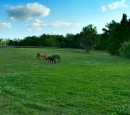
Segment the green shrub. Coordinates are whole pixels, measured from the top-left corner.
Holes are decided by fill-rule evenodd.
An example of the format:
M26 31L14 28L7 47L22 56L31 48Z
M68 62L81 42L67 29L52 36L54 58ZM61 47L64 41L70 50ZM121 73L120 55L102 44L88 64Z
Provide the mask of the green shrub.
M120 55L127 58L130 58L130 41L128 42L124 42L121 46L119 50Z

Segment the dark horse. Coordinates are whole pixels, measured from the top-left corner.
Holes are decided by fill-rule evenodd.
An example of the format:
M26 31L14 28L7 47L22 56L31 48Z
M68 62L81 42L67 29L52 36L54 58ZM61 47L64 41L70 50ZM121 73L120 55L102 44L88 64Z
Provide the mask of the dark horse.
M56 61L54 57L52 56L50 56L46 58L46 61L50 63L56 63Z
M61 59L59 55L57 54L51 56L54 58L55 58L56 61L57 59L58 63Z
M37 55L37 57L39 60L42 59L46 59L46 56L44 52L39 52Z

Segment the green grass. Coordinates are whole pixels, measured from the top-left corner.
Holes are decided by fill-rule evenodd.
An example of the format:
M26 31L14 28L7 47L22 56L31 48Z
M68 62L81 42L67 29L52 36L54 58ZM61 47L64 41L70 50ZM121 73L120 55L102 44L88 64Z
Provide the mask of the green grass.
M7 48L3 49L0 49L0 114L23 115L44 115L42 114L49 115L86 115L130 115L130 60L126 59L116 56L111 56L105 52L93 51L89 54L85 53L84 50L72 49L38 48ZM56 53L61 55L61 62L54 64L50 64L44 61L37 61L36 54L40 51L44 51L48 56Z

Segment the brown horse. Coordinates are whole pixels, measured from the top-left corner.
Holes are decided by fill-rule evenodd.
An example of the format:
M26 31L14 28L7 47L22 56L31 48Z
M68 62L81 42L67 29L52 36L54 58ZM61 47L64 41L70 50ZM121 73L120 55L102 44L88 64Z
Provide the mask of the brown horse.
M39 60L42 59L46 59L46 56L44 52L39 52L37 55L37 57Z
M60 55L56 54L51 56L54 58L59 62L61 60Z
M56 63L56 61L54 57L52 56L50 56L46 58L46 61L50 63Z

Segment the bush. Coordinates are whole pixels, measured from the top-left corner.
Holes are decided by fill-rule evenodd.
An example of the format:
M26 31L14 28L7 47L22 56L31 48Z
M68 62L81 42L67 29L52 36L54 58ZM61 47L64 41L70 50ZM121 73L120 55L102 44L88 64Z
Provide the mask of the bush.
M119 50L120 55L127 58L130 58L130 41L128 42L124 42L121 46Z

